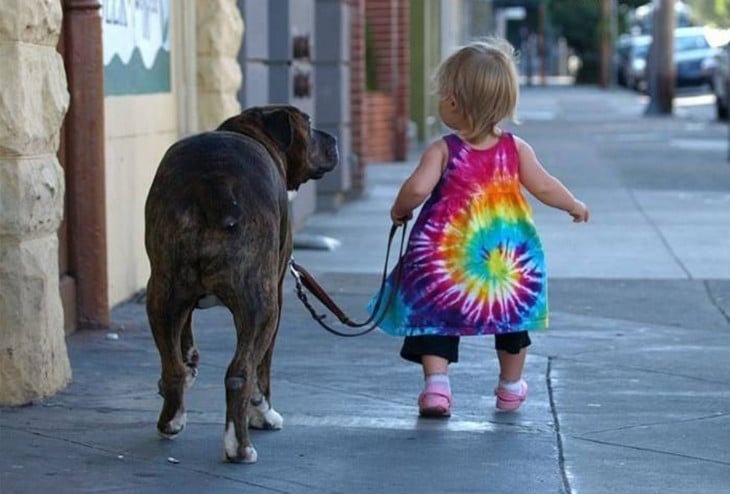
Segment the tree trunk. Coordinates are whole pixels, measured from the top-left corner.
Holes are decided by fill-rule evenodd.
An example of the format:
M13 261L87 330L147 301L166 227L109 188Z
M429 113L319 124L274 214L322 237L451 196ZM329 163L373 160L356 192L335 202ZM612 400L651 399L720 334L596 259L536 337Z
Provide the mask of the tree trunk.
M599 86L603 88L609 87L611 83L612 67L612 35L611 31L612 5L612 0L601 0L600 43L600 63Z
M652 41L648 62L648 85L650 100L645 113L649 115L658 115L671 114L673 110L673 102L675 86L674 50L675 0L658 0L653 14Z

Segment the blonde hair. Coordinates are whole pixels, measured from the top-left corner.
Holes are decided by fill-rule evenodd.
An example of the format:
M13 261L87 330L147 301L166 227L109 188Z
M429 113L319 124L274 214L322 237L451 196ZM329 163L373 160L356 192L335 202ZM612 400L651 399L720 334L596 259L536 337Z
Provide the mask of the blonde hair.
M439 97L443 98L454 97L459 109L467 120L469 127L463 136L470 141L476 141L493 133L497 124L505 118L514 119L518 99L519 85L514 48L505 40L498 38L489 38L483 41L473 42L461 48L444 60L437 69L434 80Z

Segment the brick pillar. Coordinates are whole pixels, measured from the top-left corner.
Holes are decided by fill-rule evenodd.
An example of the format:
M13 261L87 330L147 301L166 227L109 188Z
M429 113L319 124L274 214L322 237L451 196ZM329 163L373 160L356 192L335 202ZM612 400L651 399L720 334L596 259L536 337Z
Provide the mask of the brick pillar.
M57 231L63 212L64 184L63 172L56 157L61 125L69 103L63 62L56 50L62 19L61 1L57 0L32 1L20 0L0 0L0 62L4 68L0 80L0 231L0 405L18 405L55 393L71 380L71 371L64 339L64 320L59 290L58 247Z
M197 67L199 129L203 131L215 129L223 120L241 112L241 107L236 97L242 82L242 73L237 58L242 42L244 25L235 0L196 0Z
M395 110L396 116L394 134L394 156L396 160L401 161L406 160L408 156L408 125L410 120L409 103L409 73L410 69L409 60L409 27L410 5L409 0L397 0L394 8L396 16L394 37L395 53L394 58L395 64L393 71L395 80L393 90L393 95L395 102Z
M404 160L408 153L407 129L409 120L408 106L409 68L408 36L409 20L409 0L367 0L365 6L366 18L371 38L368 40L375 51L377 91L366 94L366 115L368 134L367 159L375 161Z
M356 195L362 194L365 188L366 170L366 148L365 89L365 0L351 0L351 24L350 31L351 37L350 90L351 94L350 99L352 143L352 151L355 159L352 165L352 192Z

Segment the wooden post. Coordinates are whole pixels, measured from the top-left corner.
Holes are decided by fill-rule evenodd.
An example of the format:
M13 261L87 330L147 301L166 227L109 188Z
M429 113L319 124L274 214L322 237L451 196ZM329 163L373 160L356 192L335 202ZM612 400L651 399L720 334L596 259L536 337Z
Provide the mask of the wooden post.
M67 217L69 244L69 267L77 282L76 291L78 328L107 328L110 323L108 288L106 233L104 136L104 93L101 4L100 0L63 0L64 17L63 22L65 64L70 96L70 105L64 125L66 171Z
M645 112L648 115L656 115L671 114L673 110L673 103L675 87L674 46L675 8L675 0L658 0L653 14L652 41L648 62L648 79L650 100Z

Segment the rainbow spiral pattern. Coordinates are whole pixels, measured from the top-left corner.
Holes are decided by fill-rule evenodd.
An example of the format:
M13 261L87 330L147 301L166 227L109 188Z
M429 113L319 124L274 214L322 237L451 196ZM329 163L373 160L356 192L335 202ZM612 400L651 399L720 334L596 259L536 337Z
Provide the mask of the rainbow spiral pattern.
M519 177L519 157L513 137L505 132L497 144L486 150L473 149L453 133L445 137L450 157L442 177L423 207L412 229L404 258L388 278L381 307L394 296L379 327L393 336L444 335L479 335L543 329L548 326L547 287L544 253L532 219L531 207L521 192ZM370 313L376 312L377 293L368 306ZM402 270L397 291L392 293L398 269Z

